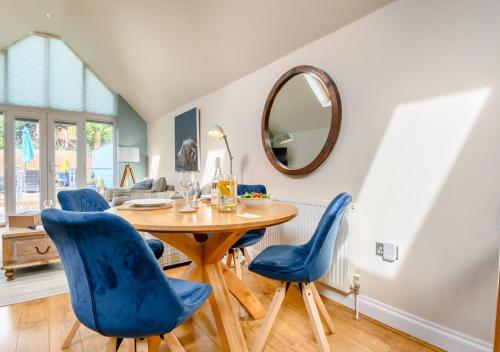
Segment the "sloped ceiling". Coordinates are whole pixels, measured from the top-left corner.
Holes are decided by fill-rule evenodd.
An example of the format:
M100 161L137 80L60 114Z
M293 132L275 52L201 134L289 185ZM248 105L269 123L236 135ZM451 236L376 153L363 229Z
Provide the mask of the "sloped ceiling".
M152 120L188 102L212 91L257 69L302 46L335 30L387 4L390 0L112 0L0 0L0 47L4 47L34 30L59 35L66 43L72 47L91 68L111 89L120 94L147 120Z

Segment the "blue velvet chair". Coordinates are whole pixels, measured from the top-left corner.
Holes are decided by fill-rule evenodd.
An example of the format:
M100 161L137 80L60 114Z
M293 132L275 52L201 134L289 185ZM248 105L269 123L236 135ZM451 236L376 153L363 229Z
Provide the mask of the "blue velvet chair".
M115 215L103 212L70 212L57 209L47 209L42 212L41 217L45 229L56 246L64 267L69 285L72 306L78 320L72 330L73 336L68 336L70 342L81 323L102 335L110 337L106 351L115 351L123 338L132 338L133 347L142 350L160 343L159 336L164 337L167 343L172 342L178 347L179 343L171 331L192 316L207 299L212 291L210 285L167 278L152 253L138 232L125 220Z
M243 255L247 264L250 264L252 260L246 248L251 246L257 243L262 239L265 234L266 229L255 229L257 230L252 230L243 235L232 247L228 253L227 258L226 264L229 268L234 261L234 263L236 274L241 280L241 271L240 264L241 254ZM253 185L241 184L237 184L237 194L240 196L247 192L250 193L254 192L257 193L267 193L266 186L259 184Z
M104 211L110 208L108 202L97 192L91 189L85 188L85 189L62 191L58 192L57 195L58 201L62 209L67 211L82 212L91 212ZM157 239L147 239L146 242L153 252L156 258L159 259L163 255L164 249L163 243Z
M333 253L342 218L353 197L346 193L341 193L330 203L322 217L311 239L303 245L277 245L271 246L262 251L252 262L249 266L249 270L260 275L282 282L273 299L252 351L261 351L264 346L265 342L289 287L291 283L298 283L312 324L313 330L321 351L330 351L326 337L319 314L325 319L327 332L332 333L336 330L315 286L314 282L324 275L330 270L333 260Z

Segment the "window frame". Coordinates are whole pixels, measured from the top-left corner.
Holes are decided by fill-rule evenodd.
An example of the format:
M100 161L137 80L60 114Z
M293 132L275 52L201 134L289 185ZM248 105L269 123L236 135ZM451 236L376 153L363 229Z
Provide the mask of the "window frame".
M85 187L82 182L87 180L86 169L86 159L87 153L85 124L88 122L99 122L108 123L113 126L113 187L116 187L118 167L117 162L117 154L119 138L117 127L117 120L115 116L103 115L84 112L64 111L52 109L19 106L4 104L0 104L0 110L3 114L4 118L4 138L5 142L4 155L4 188L5 222L7 222L8 214L16 214L15 174L15 118L23 115L40 120L40 168L41 172L40 179L40 207L42 207L43 200L48 199L54 200L55 192L51 192L53 179L53 172L48 162L51 158L50 154L55 149L49 146L53 143L49 139L51 132L49 131L53 126L53 122L76 122L78 129L77 135L79 148L77 152L79 177L78 186L80 188ZM0 223L0 226L5 226L5 223Z

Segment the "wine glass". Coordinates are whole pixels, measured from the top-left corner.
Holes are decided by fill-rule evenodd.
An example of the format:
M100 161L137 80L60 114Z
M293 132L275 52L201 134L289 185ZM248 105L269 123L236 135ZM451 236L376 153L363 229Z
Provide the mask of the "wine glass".
M193 187L195 178L193 172L191 171L183 171L180 176L180 181L179 181L182 192L184 196L185 202L185 208L189 208L189 204L188 199L189 193Z

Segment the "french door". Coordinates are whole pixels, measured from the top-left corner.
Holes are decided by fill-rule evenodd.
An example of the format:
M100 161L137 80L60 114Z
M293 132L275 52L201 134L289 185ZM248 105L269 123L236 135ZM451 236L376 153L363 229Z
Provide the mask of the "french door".
M7 213L20 213L40 210L41 204L47 193L47 174L42 166L47 165L46 134L46 114L41 112L16 110L14 111L8 111L5 115L5 153L6 185Z
M5 223L6 214L41 210L45 200L50 200L57 206L57 193L62 190L67 190L87 187L96 189L101 186L113 187L116 179L116 148L115 121L113 117L81 113L46 111L39 109L15 109L11 107L0 107L0 223Z
M81 132L85 130L85 121L76 117L67 116L62 114L48 114L48 126L47 130L48 142L48 194L47 199L52 200L57 206L57 193L62 190L72 190L82 188L86 186L85 177L85 168L86 160L84 139Z

